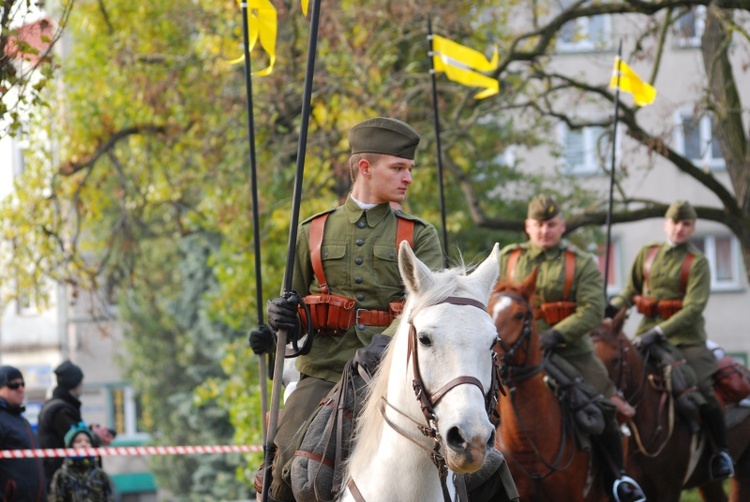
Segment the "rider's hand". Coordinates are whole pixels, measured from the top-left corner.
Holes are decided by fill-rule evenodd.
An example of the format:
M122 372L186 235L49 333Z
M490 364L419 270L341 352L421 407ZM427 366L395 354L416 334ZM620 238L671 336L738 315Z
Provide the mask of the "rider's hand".
M262 324L257 328L250 331L249 336L249 343L254 353L259 355L274 351L275 341L275 336L270 326L266 324Z
M286 331L288 339L291 340L297 335L299 330L298 305L298 300L296 295L291 295L287 296L280 296L268 302L268 316L270 326L276 330L282 329Z
M551 351L559 345L565 343L565 339L563 335L559 331L554 329L550 329L540 334L540 343L542 351Z
M605 318L613 318L619 313L620 309L619 309L613 305L608 303L605 308L605 313L604 311Z
M638 337L638 345L644 350L648 348L656 343L660 343L666 341L666 338L663 331L659 326L655 326L650 329L646 332Z

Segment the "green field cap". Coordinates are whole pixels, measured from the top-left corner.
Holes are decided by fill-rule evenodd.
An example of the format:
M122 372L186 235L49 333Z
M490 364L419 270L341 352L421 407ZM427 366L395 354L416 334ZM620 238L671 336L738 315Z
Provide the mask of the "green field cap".
M352 154L365 153L387 154L402 158L414 160L416 149L420 141L420 137L416 130L404 122L396 119L379 117L364 121L356 125L350 130L348 138Z
M533 198L528 207L528 218L533 220L544 221L550 220L560 213L559 207L553 198L544 194L539 194Z

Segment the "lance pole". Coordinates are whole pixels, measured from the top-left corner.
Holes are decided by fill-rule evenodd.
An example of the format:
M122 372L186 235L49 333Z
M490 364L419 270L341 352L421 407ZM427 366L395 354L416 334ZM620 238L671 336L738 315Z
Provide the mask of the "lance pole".
M608 301L607 290L609 278L610 262L611 240L612 215L613 209L613 197L615 181L616 156L617 134L617 130L619 115L619 102L622 49L622 40L620 40L618 50L616 76L616 86L614 102L614 118L612 148L610 176L609 194L608 207L606 221L606 242L605 257L604 280L604 293L605 305Z
M445 201L444 196L443 174L442 153L440 133L436 78L434 64L434 57L433 38L431 16L428 16L428 43L429 45L428 54L430 69L432 92L433 115L437 154L438 180L442 231L444 262L444 266L448 268L448 247L446 217Z
M257 183L257 164L256 160L252 82L249 37L248 5L246 0L241 3L242 11L242 20L244 43L244 60L247 106L247 119L250 161L250 180L252 200L252 215L254 237L256 296L257 315L259 327L264 323L263 292L262 285L259 210ZM266 424L266 415L268 408L267 385L266 386L267 372L265 357L261 353L259 357L259 372L261 399L261 417L263 440L265 441L267 435Z
M302 102L300 132L297 154L292 213L289 232L288 249L284 280L284 291L289 292L292 287L297 235L307 141L309 119L311 111L311 100L320 13L320 0L311 0L311 23L308 47L308 55ZM280 329L277 333L277 343L271 401L271 407L265 449L265 470L261 502L268 502L271 479L272 464L275 452L274 440L277 431L282 382L283 368L287 338L286 330Z

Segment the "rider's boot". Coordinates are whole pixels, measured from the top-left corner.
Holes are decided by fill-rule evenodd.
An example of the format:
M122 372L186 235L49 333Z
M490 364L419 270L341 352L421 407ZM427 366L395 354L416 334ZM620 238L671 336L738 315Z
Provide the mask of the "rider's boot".
M709 478L712 480L722 480L734 476L734 468L732 459L728 452L728 446L726 436L726 429L723 410L718 406L714 406L709 405L700 408L701 417L709 432L718 451L711 457L709 467Z
M622 440L619 429L610 425L604 431L599 437L601 445L603 446L612 461L615 479L612 488L612 496L616 502L645 502L646 498L641 488L635 480L626 475L624 469Z

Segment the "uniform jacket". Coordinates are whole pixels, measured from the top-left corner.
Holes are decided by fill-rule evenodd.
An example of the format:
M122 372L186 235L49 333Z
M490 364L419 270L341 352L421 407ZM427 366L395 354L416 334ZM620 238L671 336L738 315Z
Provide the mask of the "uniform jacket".
M0 459L0 500L11 502L20 501L27 502L42 502L46 500L46 495L42 463L42 459ZM38 445L33 431L28 421L21 414L24 409L23 407L10 407L4 399L0 398L0 450L37 449Z
M514 279L520 281L529 276L534 268L538 266L538 274L536 292L543 302L555 302L563 300L565 277L564 261L566 256L564 252L567 248L575 253L575 271L568 300L577 303L576 312L553 326L549 326L544 319L536 319L537 328L540 333L553 327L564 336L566 345L555 350L559 355L578 355L594 351L589 335L590 330L600 324L603 318L604 306L604 297L603 280L598 267L591 256L562 241L558 246L545 251L529 242L507 246L501 252L499 258L501 277L507 277L507 263L510 252L516 249L523 249L515 268Z
M57 386L53 391L52 398L45 402L39 414L38 432L40 448L65 448L64 437L71 427L81 421L81 402L63 387ZM46 483L48 487L56 470L63 464L63 458L44 458L44 467Z
M114 502L114 496L109 477L96 463L95 458L66 458L61 468L55 473L51 485L49 502Z
M688 253L694 254L694 260L690 268L682 309L665 321L660 317L644 317L638 328L636 335L640 335L655 326L659 325L671 343L676 345L702 343L706 341L705 320L703 315L710 293L710 273L708 261L702 253L691 243L684 243L673 247L666 243L653 243L645 246L640 250L633 264L628 283L621 295L613 299L612 304L619 308L633 305L633 297L644 293L644 279L643 270L648 251L653 245L659 245L659 250L651 266L648 293L648 297L657 300L675 300L681 298L680 285L681 268Z
M386 202L364 211L349 196L345 204L332 210L326 222L321 251L323 266L330 293L356 299L355 309L388 310L389 302L404 300L405 291L398 269L396 240L397 224L396 212ZM374 334L384 331L385 327L367 326L362 329L355 324L342 336L316 336L310 354L297 358L296 366L301 373L333 382L338 380L346 362L352 358L357 349L367 345ZM292 289L303 296L321 293L320 285L314 275L310 258L308 238L312 217L301 224L298 233ZM424 220L399 212L403 217L415 222L413 235L414 251L418 258L434 271L443 267L443 256L436 229Z

